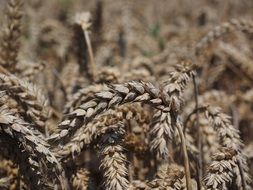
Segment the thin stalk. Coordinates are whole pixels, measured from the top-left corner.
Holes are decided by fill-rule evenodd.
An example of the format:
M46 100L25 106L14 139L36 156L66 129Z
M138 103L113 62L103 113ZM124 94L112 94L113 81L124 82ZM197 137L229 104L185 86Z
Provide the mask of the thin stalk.
M196 114L197 110L200 112L204 112L207 108L207 106L204 106L200 107L196 109L193 110L187 117L184 122L183 127L184 130L182 131L185 133L186 128L188 125L188 123L193 115Z
M53 69L52 71L54 75L58 80L60 85L60 89L61 89L65 98L66 101L67 97L67 93L62 80L59 73L56 69Z
M197 141L199 153L198 157L198 161L197 168L198 178L197 182L198 188L200 190L201 188L201 182L203 175L203 160L202 147L201 130L199 126L199 108L198 110L199 105L198 100L198 87L197 85L195 76L193 76L194 92L195 105L196 115L196 119L197 137Z
M129 182L131 183L133 181L134 171L134 166L135 168L134 161L134 155L130 150L129 155L129 160L131 164L128 165L129 177ZM130 126L129 120L127 123L127 131L130 135L132 132L132 128Z
M86 29L82 30L84 31L85 40L88 48L88 50L90 61L90 69L92 80L94 80L96 76L96 72L95 61L92 47L88 31Z
M189 160L187 152L186 144L184 135L181 124L178 122L176 122L176 126L178 130L181 141L182 151L183 149L184 161L184 167L186 179L186 182L187 190L192 190L191 177L189 164Z
M246 183L244 175L244 171L243 171L241 162L238 160L238 165L240 174L242 179L241 178L242 182L242 189L244 190L248 189L246 187Z

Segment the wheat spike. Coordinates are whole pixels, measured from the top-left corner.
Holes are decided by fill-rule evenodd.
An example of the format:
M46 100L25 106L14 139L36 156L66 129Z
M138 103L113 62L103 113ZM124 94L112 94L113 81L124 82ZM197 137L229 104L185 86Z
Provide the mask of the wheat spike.
M169 139L172 140L174 130L171 124L171 118L169 114L165 112L164 114L161 110L157 111L153 117L151 127L150 135L152 140L151 143L151 150L157 152L158 155L156 156L159 158L164 158L164 159L168 157L168 141Z
M84 88L79 89L76 93L74 93L70 99L66 104L63 111L65 114L69 113L73 111L77 108L83 103L88 100L92 98L94 93L101 91L104 88L103 85L97 84L99 85L91 85Z
M237 185L238 189L250 189L250 187L249 186L243 187L241 179L238 179L240 174L239 170L240 170L238 165L240 161L238 159L238 152L230 148L221 148L214 156L213 154L213 158L212 162L208 168L207 174L204 180L205 185L208 190L225 189L223 190L230 189L233 181L236 180Z
M125 105L122 107L120 107L114 110L110 110L109 112L102 115L86 125L84 125L79 129L77 131L71 139L67 143L60 147L61 148L57 147L53 151L56 152L60 159L64 160L67 159L73 159L80 155L84 148L92 145L99 136L104 133L104 127L107 126L116 125L118 122L123 121L129 121L133 119L141 126L146 123L147 124L149 120L146 112L140 111L141 110L141 106L132 107Z
M54 154L52 154L48 147L50 146L47 143L43 138L43 135L36 130L32 129L30 125L21 119L16 117L13 113L8 110L8 108L2 106L0 109L0 119L1 129L8 135L12 138L16 140L21 145L25 152L27 152L30 166L34 172L34 176L38 176L37 182L34 185L43 187L44 188L48 186L48 181L41 181L43 175L49 175L44 172L49 172L48 170L44 171L43 166L47 162L47 168L53 167L56 171L51 171L53 175L55 175L59 181L62 189L68 189L67 180L66 182L64 171L61 165L56 158ZM41 172L37 172L37 170L40 171Z
M78 170L77 171L74 175L72 175L71 179L72 183L72 187L76 190L87 190L91 187L89 187L90 183L90 176L89 178L90 173L87 169L83 168L82 168Z
M190 80L195 74L194 70L192 70L191 66L179 65L176 71L169 73L169 80L163 83L163 87L164 85L163 91L164 97L169 98L166 102L171 102L168 106L170 113L169 115L167 108L166 111L157 111L154 116L152 121L150 135L152 140L151 143L151 149L156 151L158 153L158 157L165 158L168 156L168 141L172 139L175 128L172 126L172 122L171 114L176 118L181 109L182 95L183 91L187 84Z
M101 142L100 146L101 146L100 154L101 162L100 167L103 171L104 179L104 183L105 189L116 190L120 190L127 189L129 184L127 177L126 159L126 155L124 153L124 149L121 144L122 140L122 135L124 135L124 131L123 127L121 123L118 123L115 129L109 127L104 130L108 131L101 137L100 143Z
M243 189L247 189L249 188L250 180L248 172L249 170L247 164L246 158L245 157L241 152L242 147L242 143L240 139L239 131L234 128L229 119L231 119L227 115L220 112L220 108L211 107L207 107L206 111L206 115L209 120L209 121L214 128L217 132L219 137L219 139L221 146L227 148L232 149L232 150L237 152L236 158L237 160L237 166L236 170L233 171L236 176L236 185L239 187L243 187Z
M109 86L111 90L96 93L94 98L78 107L77 109L67 115L59 125L59 129L61 129L61 135L57 133L51 136L51 140L60 140L70 136L72 134L79 128L84 124L88 123L89 121L97 115L105 111L118 105L124 104L128 102L144 102L152 105L159 109L163 109L166 105L162 98L160 94L160 90L155 87L150 83L132 81L121 85L115 85Z
M211 45L215 40L219 39L232 31L238 30L247 33L253 33L253 23L249 21L245 20L239 20L233 19L228 22L222 23L221 25L216 27L212 30L198 42L195 48L195 54L196 56L200 55L203 50L207 47Z
M5 177L1 177L0 181L0 188L5 189L3 190L8 189L13 190L17 188L17 179L18 169L11 160L3 159L0 162L0 170L3 171L4 171Z
M61 136L56 134L52 136L52 139L58 140L63 139L70 135L78 128L84 123L86 123L100 113L105 111L118 105L124 104L130 102L143 102L151 105L158 109L163 109L168 106L167 113L171 108L175 113L180 109L178 104L180 100L178 99L177 92L181 92L181 89L194 73L191 67L186 67L182 72L182 74L175 73L171 73L171 77L170 81L164 83L161 90L157 89L154 85L150 83L140 82L134 81L123 84L107 86L111 89L97 93L93 99L83 104L78 108L74 111L66 115L62 122L59 124L59 128L63 130ZM169 83L175 79L179 80L175 83ZM173 97L173 93L175 94Z
M167 189L172 190L170 189L180 190L184 188L183 185L183 181L184 173L182 170L182 169L175 165L170 165L172 166L168 166L165 170L160 170L158 174L157 175L156 179L152 180L153 181L148 182L148 186L152 189L158 188L159 189Z
M9 72L16 72L16 66L18 61L17 60L19 48L19 40L21 33L21 22L22 14L21 10L22 4L22 0L9 0L8 2L7 9L7 13L6 13L8 20L7 26L2 35L1 49L0 58L0 65L4 66Z
M41 90L31 83L28 82L24 80L22 80L18 78L13 75L8 76L0 74L0 88L2 91L6 91L9 96L14 99L19 103L21 108L23 109L23 113L22 115L29 121L33 123L37 126L39 130L44 131L45 129L46 122L50 115L50 110L48 106L48 101L43 94Z

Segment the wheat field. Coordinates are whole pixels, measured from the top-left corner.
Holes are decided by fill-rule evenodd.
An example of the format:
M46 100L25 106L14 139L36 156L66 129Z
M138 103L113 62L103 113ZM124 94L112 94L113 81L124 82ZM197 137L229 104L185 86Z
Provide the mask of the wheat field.
M0 0L0 190L197 190L253 190L252 178L253 172L253 6L253 0L231 0L225 1L209 0L64 0Z

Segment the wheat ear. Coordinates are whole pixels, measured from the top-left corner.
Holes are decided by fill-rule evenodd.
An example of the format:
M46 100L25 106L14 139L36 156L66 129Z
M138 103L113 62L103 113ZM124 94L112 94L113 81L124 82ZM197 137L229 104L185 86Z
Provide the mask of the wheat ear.
M119 123L116 128L113 129L109 127L106 129L107 131L101 138L100 142L100 146L101 148L99 153L101 160L100 168L103 170L104 179L104 183L105 189L110 190L121 190L128 189L129 181L128 183L127 177L127 173L128 173L126 165L127 158L124 152L124 148L121 145L124 133L125 133L123 124Z
M6 29L3 31L2 38L0 56L0 65L7 69L10 72L15 72L16 70L17 60L19 48L19 40L21 33L21 22L22 14L21 10L22 4L22 0L9 0L8 2L7 9L7 13L6 13L8 20Z
M248 170L247 162L245 157L241 152L242 147L242 143L240 139L239 131L233 127L233 126L230 121L230 117L220 111L220 108L210 107L209 105L206 110L206 115L209 120L211 124L217 132L219 137L221 146L227 148L229 148L237 152L236 158L237 160L237 166L235 170L233 170L235 175L236 175L236 184L239 188L243 187L244 190L248 189L250 181L249 174L248 175L249 168Z
M180 168L176 165L171 164L166 168L159 171L156 178L146 184L152 189L158 188L159 189L169 189L180 190L185 187L183 187L183 181L184 173L181 168Z
M173 115L177 118L181 108L182 100L182 95L185 88L187 84L190 80L195 74L195 73L191 65L183 65L185 64L176 66L176 71L169 73L168 81L164 82L163 87L162 93L166 95L164 97L169 98L166 101L170 102L169 106L163 111L157 110L152 120L150 133L151 139L151 150L157 152L159 157L164 158L168 156L168 142L172 139L174 131L175 130L172 125L172 120L171 115Z
M57 154L61 160L70 160L74 159L78 156L80 155L84 148L88 147L93 145L95 141L103 132L103 127L106 126L114 125L121 121L130 121L131 119L135 119L135 120L141 127L144 123L148 123L147 113L143 111L141 106L137 104L136 107L132 107L125 105L121 107L119 107L114 110L110 110L109 113L106 113L96 118L92 121L86 125L84 125L79 129L77 131L71 139L65 144L63 146L57 147L54 150Z
M90 181L90 173L87 169L83 168L79 169L78 169L75 174L73 174L71 178L72 186L75 190L87 190L89 189Z
M181 88L184 83L194 72L191 67L187 67L183 70L185 70L178 80L183 82L170 85L169 81L162 86L161 90L155 87L152 83L140 82L134 81L123 84L115 85L108 85L109 89L95 94L93 98L89 101L81 105L71 113L65 115L62 121L59 125L59 129L60 133L54 134L51 139L57 141L66 139L68 137L72 136L74 132L84 124L89 122L93 118L97 115L107 110L120 105L131 102L142 102L151 105L157 109L162 110L168 106L167 111L173 110L174 114L180 109L178 104L180 101L176 93L177 91L181 91ZM176 73L172 73L171 77L173 81L173 79L178 77ZM188 71L191 74L187 74Z
M48 106L48 101L45 97L40 89L36 86L24 80L22 80L18 78L13 75L8 76L0 74L0 90L5 91L6 91L9 96L17 101L22 109L23 109L23 115L29 122L33 123L37 126L40 131L44 131L45 129L46 122L50 115L50 110Z
M223 173L219 173L215 168L214 174L207 174L207 176L214 176L218 180L214 181L210 178L206 177L204 181L205 181L207 186L213 185L214 189L218 186L222 185L222 187L229 185L230 182L235 182L238 188L242 187L243 190L245 190L249 188L250 181L249 172L245 155L241 152L243 144L240 139L239 131L232 126L229 116L221 112L221 110L219 107L205 106L201 106L198 111L204 112L210 124L216 132L219 139L219 143L221 148L221 151L214 155L214 162L217 156L225 158L220 159L221 163L217 163L223 165L222 160L226 160L224 154L227 149L227 152L232 154L229 157L230 161L233 157L233 163L234 167L228 171L225 169ZM223 175L227 176L227 180L223 180ZM229 175L224 172L232 172ZM212 170L208 171L208 172L212 173ZM224 168L227 168L225 165ZM211 166L212 168L212 163Z
M65 104L63 113L67 114L73 111L77 108L82 104L86 102L90 99L92 99L94 94L97 92L101 91L104 87L105 88L103 85L97 84L99 85L91 85L84 88L79 89L76 93L73 94L69 101Z
M47 176L48 174L55 176L59 181L62 189L68 189L68 185L67 181L65 177L64 171L61 165L56 158L53 153L49 150L47 142L43 139L43 135L37 131L31 128L31 126L20 118L17 118L13 112L9 111L7 107L2 106L0 109L0 119L1 129L8 135L19 143L27 154L28 154L28 158L30 166L34 172L34 175L37 176L39 175L36 186L40 186L44 188L47 185L48 181L41 182L40 180L43 175ZM45 172L43 168L46 163L47 168ZM55 170L50 171L47 169L51 167ZM41 172L35 172L39 170Z
M205 36L199 41L195 47L195 55L198 56L202 53L203 50L212 44L215 40L219 39L230 32L238 30L247 33L253 33L253 23L249 21L233 19L228 22L223 23L219 26L216 27L212 30Z
M212 163L209 165L206 177L205 176L204 183L205 185L208 190L228 189L227 184L228 183L232 183L233 177L233 167L236 167L236 157L237 152L232 149L227 149L223 148L212 157Z

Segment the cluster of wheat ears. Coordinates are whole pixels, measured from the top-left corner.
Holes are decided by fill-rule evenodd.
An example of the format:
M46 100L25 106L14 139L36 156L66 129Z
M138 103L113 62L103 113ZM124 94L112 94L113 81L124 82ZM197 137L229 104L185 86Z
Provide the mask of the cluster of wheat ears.
M231 19L206 31L201 29L208 21L208 13L203 13L198 18L198 26L188 31L183 21L173 24L162 34L159 25L155 25L149 34L144 37L136 35L145 22L140 22L134 12L135 2L123 2L125 6L122 13L117 12L119 2L112 1L110 6L102 1L95 1L95 7L92 13L82 12L66 14L66 10L72 5L67 1L52 19L45 19L45 7L49 7L53 1L36 1L9 0L0 4L5 7L5 16L1 25L0 66L0 190L14 190L18 189L93 190L101 189L116 190L146 190L153 189L184 190L245 190L252 189L251 179L252 159L253 91L253 45L253 23L248 19ZM115 16L110 16L108 25L105 19L108 10ZM120 24L113 28L113 21ZM118 14L122 15L122 19L116 18Z

